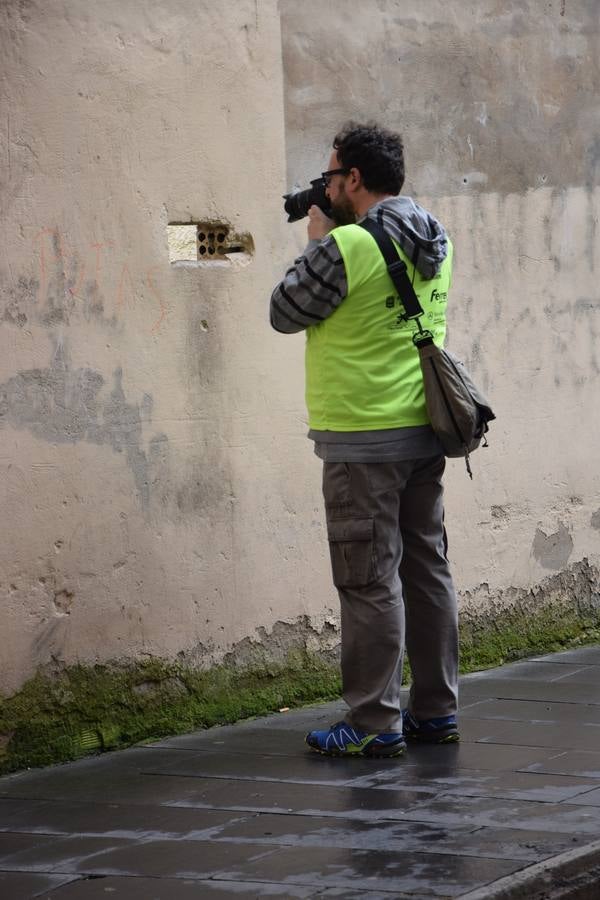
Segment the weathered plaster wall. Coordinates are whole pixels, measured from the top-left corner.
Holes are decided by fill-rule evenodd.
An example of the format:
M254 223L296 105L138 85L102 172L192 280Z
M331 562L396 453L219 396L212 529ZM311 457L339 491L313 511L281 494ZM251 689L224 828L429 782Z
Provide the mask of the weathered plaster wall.
M281 42L276 2L244 0L223 8L193 0L89 4L84 0L47 4L35 1L2 3L1 261L0 454L3 526L0 547L0 688L10 694L40 665L160 656L205 664L217 659L257 629L309 614L317 632L327 617L326 564L318 506L318 467L306 458L302 421L296 414L300 367L288 378L289 350L267 326L267 301L287 254L281 197L285 187ZM167 223L224 217L236 231L250 231L257 250L249 265L214 268L171 267L167 247Z
M552 577L587 557L592 568L600 562L600 469L598 465L600 362L599 230L600 200L600 6L595 0L430 2L383 0L368 4L306 2L301 6L287 0L281 2L284 51L288 180L303 183L320 171L329 157L326 137L346 118L375 118L404 133L407 161L406 190L445 221L455 244L455 270L449 308L449 345L463 357L491 397L499 420L491 428L491 447L473 457L476 475L470 484L460 461L449 462L447 500L451 555L465 611L492 613L515 602L515 592L545 584L552 594ZM574 589L587 592L585 577ZM542 603L544 590L528 601Z
M284 338L269 331L266 313L269 291L304 240L304 225L285 226L280 197L286 188L316 175L328 157L331 131L345 118L375 115L406 133L408 189L446 222L457 247L450 340L488 388L499 418L490 449L475 456L476 481L469 483L459 462L450 464L448 499L452 554L464 610L485 611L523 601L523 592L556 578L585 557L599 565L600 500L597 332L600 327L597 281L598 159L598 8L596 2L432 2L302 3L243 0L220 7L193 0L116 2L16 0L0 6L2 98L0 102L0 341L0 454L3 525L0 549L0 664L3 692L14 691L40 666L159 656L201 665L222 659L252 661L257 641L277 656L299 639L314 647L336 644L337 600L330 584L320 501L320 468L305 437L301 336ZM254 238L255 254L250 264L211 268L169 265L166 223L221 217ZM576 567L575 593L588 570Z

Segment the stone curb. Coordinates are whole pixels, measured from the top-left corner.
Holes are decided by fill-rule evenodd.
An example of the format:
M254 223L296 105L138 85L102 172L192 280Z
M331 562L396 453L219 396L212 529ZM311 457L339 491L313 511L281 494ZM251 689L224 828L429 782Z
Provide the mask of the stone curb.
M504 877L483 887L462 895L456 900L526 900L566 900L571 897L577 900L595 900L600 897L600 839L583 847L567 851Z

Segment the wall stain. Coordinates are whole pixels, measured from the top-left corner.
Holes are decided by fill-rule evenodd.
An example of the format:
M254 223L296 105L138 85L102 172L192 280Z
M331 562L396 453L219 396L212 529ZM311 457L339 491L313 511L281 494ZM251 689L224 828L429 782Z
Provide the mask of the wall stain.
M590 193L598 183L600 172L600 135L596 134L592 139L587 147L585 152L586 172L585 182Z
M186 462L186 467L185 477L182 485L175 490L175 500L178 513L185 517L202 514L208 509L216 509L221 503L233 500L233 493L230 478L223 467L219 452L208 448L206 454L200 459L191 459Z
M150 486L148 457L142 446L142 417L150 418L152 407L152 396L146 393L141 404L128 403L122 384L123 371L120 367L113 372L114 384L108 399L103 400L100 394L106 382L102 374L90 368L70 369L64 345L58 345L50 367L22 371L0 385L0 427L4 424L29 431L38 438L54 444L74 443L85 441L99 445L108 445L117 453L123 453L132 472L140 500L144 508L148 507Z
M27 312L31 304L35 302L39 284L35 278L27 278L23 276L18 279L17 284L2 288L2 293L5 297L4 306L4 310L1 317L2 322L22 328L27 324L28 320Z
M588 187L587 196L587 202L588 210L586 218L586 259L593 273L595 270L595 261L597 249L597 244L596 237L598 220L595 211L593 187Z
M54 593L53 602L56 614L60 616L70 615L72 604L73 604L74 594L65 589L62 590Z
M510 525L511 519L510 506L494 505L490 508L492 523L492 528L496 530L505 528Z
M591 526L596 530L600 530L600 508L592 514L590 522Z
M536 531L532 547L532 553L534 557L544 568L560 570L565 566L574 548L572 536L562 522L560 522L557 532L547 535L538 528Z

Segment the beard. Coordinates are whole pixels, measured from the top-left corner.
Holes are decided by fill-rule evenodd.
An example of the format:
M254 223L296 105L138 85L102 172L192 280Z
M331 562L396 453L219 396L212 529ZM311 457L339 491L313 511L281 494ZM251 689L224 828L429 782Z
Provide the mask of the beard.
M350 201L345 193L339 195L335 202L331 202L332 217L337 226L352 224L356 223L356 215Z

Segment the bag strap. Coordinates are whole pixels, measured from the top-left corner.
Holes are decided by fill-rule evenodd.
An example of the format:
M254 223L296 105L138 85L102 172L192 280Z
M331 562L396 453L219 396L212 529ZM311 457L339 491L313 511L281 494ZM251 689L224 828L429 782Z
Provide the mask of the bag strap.
M423 310L409 278L406 265L400 257L392 240L385 230L376 222L368 218L360 222L360 226L370 233L377 243L385 261L389 275L396 288L404 306L408 319L418 318L423 314Z

